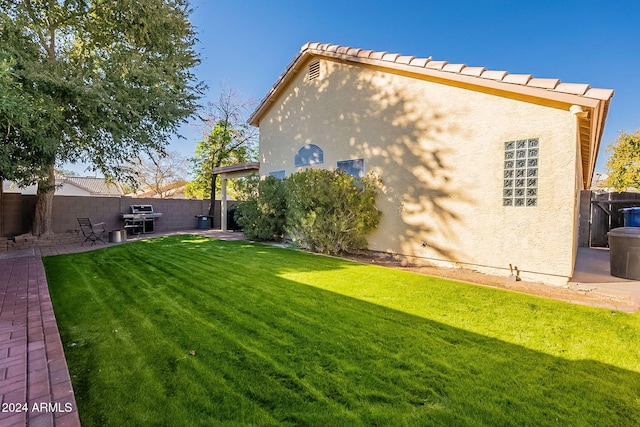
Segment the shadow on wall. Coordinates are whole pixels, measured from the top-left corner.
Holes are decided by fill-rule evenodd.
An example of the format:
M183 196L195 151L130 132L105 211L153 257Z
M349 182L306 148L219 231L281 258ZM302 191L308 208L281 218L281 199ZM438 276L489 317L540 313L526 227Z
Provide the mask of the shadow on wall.
M451 223L460 220L452 205L469 204L462 188L456 186L451 178L452 172L449 155L452 135L459 141L463 138L457 126L445 120L445 113L427 99L407 90L399 92L393 81L397 76L326 61L326 78L292 87L287 97L282 99L271 123L278 131L278 138L294 138L290 140L279 139L278 143L290 148L291 160L299 148L308 144L315 144L325 149L325 162L321 167L336 168L336 161L346 159L335 157L334 150L340 153L349 153L351 159L366 158L366 172L374 171L383 179L383 192L378 199L378 206L384 213L378 230L369 239L372 249L445 259L455 261L465 256L456 247L457 235L451 231ZM422 241L429 242L428 249L421 246Z

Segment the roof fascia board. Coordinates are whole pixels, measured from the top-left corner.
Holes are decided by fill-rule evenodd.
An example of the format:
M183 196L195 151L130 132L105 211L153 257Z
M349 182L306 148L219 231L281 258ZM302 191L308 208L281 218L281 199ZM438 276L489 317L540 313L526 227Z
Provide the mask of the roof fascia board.
M590 143L591 147L589 168L586 172L585 181L585 189L588 187L593 177L601 143L604 130L604 125L608 111L609 100L601 104L591 112L591 139Z
M386 62L382 60L349 56L344 55L333 52L322 52L315 55L341 60L341 62L366 64L375 68L387 71L399 71L404 75L416 78L427 79L435 82L499 95L506 93L512 93L525 96L525 97L551 101L543 104L563 109L572 105L578 105L591 108L595 108L601 100L568 93L555 92L547 89L502 82L462 74L445 72L435 69L424 68L393 62ZM482 88L490 90L482 90Z
M348 55L334 51L317 50L307 47L298 53L250 117L248 123L254 126L259 126L259 121L269 104L273 103L279 93L299 72L302 64L306 62L308 58L321 57L336 60L340 62L362 64L373 68L448 85L521 100L560 109L568 109L572 104L590 108L595 108L604 100L541 88L480 78L473 76L410 65L362 56Z
M307 50L298 53L294 59L290 62L285 71L279 78L269 91L249 118L247 122L251 125L258 127L260 118L270 104L274 103L276 97L282 88L286 87L291 80L296 76L300 69L302 64L310 57L314 56Z

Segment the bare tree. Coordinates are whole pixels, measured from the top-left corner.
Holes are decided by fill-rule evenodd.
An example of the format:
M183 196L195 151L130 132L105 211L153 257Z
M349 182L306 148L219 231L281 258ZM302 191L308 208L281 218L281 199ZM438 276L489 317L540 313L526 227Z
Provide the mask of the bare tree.
M222 86L217 102L208 104L209 109L203 118L203 140L199 142L196 151L196 155L192 160L194 166L193 170L195 177L192 187L199 189L202 194L211 198L211 203L209 211L210 216L214 216L214 206L217 183L217 175L213 169L223 166L254 160L257 156L257 129L248 125L246 121L246 116L254 102L241 96L227 86Z
M143 158L139 157L128 165L129 170L135 179L135 190L147 190L153 194L163 198L170 196L174 191L177 186L186 184L185 178L188 174L188 159L175 152L159 153L149 153L147 158Z

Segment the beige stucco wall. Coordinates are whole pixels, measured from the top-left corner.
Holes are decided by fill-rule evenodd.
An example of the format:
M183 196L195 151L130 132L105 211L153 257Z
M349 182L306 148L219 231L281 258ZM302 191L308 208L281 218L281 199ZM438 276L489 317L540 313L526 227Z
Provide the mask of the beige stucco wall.
M491 273L509 274L509 263L520 268L522 278L561 284L572 274L574 261L578 175L575 118L568 111L444 84L323 59L320 79L308 81L304 68L260 120L261 175L282 169L289 175L295 171L294 156L303 145L313 143L324 149L324 168L336 168L336 161L364 158L366 171L378 173L385 184L377 202L383 216L380 228L368 238L370 249L398 253L439 264L464 266ZM538 200L536 207L504 207L502 202L504 142L529 138L539 138L540 148Z

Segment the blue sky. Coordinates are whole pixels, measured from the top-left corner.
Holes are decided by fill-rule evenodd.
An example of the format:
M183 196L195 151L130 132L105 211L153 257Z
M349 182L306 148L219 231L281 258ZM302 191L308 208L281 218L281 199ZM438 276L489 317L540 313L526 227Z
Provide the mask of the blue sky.
M604 170L604 149L621 130L631 131L640 127L640 4L637 0L525 1L512 0L380 1L322 0L226 1L192 0L192 21L197 28L199 39L198 51L202 60L196 75L210 86L203 103L215 100L222 81L244 96L260 101L305 42L312 41L425 57L515 73L532 74L536 77L557 78L564 82L587 83L594 87L615 89L602 143L602 148L596 170ZM192 126L184 126L182 132L186 139L175 140L170 149L191 157L201 133Z

